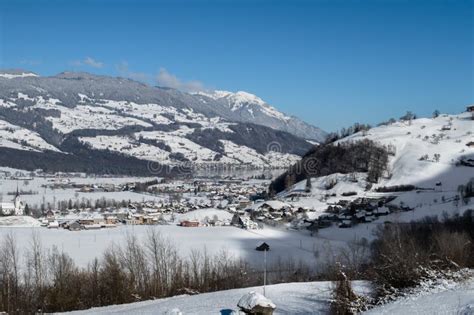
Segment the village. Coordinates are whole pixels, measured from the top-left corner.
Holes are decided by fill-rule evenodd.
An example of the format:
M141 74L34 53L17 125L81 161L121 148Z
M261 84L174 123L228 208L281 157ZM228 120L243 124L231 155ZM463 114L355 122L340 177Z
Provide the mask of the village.
M304 231L314 235L318 230L333 226L348 228L360 224L371 222L392 212L413 210L409 208L387 205L395 197L359 197L353 193L342 193L344 197L336 202L312 195L309 187L301 188L295 187L270 199L267 192L271 177L267 178L263 175L247 177L218 177L183 179L148 178L140 181L128 180L118 181L106 177L83 180L87 175L72 173L48 174L39 170L28 174L3 172L3 178L15 182L17 187L12 202L1 202L0 209L2 216L18 216L27 215L35 217L42 227L50 229L64 229L75 231L113 228L123 225L176 225L187 228L232 226L250 230L262 229L266 226ZM40 205L22 201L24 189L17 186L31 187L27 182L36 178L42 178L43 182L37 190L62 191L70 191L70 198L47 203L43 197ZM132 193L140 198L134 200L126 199L124 193ZM26 194L36 195L30 190ZM14 192L8 192L8 197ZM113 198L107 197L113 194Z

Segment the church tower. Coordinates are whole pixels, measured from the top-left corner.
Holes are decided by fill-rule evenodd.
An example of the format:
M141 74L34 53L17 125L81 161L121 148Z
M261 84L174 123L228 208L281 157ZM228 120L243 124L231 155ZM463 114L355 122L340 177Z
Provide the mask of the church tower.
M17 185L17 189L14 200L13 201L15 209L15 215L20 216L24 215L24 206L22 201L21 200L18 187Z

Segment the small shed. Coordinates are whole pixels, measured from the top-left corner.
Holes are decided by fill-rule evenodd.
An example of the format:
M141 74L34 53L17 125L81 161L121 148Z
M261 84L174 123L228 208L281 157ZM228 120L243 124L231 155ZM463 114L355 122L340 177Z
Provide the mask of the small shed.
M262 243L262 244L256 247L256 250L259 251L268 251L270 250L270 246L265 242Z
M199 221L195 220L186 220L181 222L181 226L186 227L199 227Z
M237 305L243 313L247 314L260 315L272 315L276 307L276 306L272 301L261 294L255 291L251 291L242 297L239 301Z

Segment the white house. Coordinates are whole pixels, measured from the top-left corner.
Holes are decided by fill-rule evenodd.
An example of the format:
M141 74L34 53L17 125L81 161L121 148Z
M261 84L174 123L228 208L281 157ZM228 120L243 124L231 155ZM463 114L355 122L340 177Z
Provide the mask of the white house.
M11 203L4 202L0 203L0 213L7 216L11 215L20 216L24 215L25 206L23 202L22 203L18 190L14 198Z

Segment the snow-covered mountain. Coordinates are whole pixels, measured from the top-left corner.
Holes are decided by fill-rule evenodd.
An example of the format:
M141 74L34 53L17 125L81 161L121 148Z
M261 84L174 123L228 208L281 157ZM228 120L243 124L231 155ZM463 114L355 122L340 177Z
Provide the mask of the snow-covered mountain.
M19 69L13 69L9 70L4 70L0 71L0 77L3 78L9 79L27 77L37 77L38 75L32 72L26 71Z
M323 142L327 135L324 131L301 120L295 117L286 115L268 104L263 100L257 96L243 91L239 91L235 93L231 92L217 90L209 92L199 92L195 94L202 97L203 102L215 101L225 108L227 108L235 115L234 119L238 121L248 121L270 127L276 129L285 131L306 139L314 140L318 142Z
M21 70L0 72L0 149L2 153L0 159L1 165L22 168L53 168L59 170L60 165L69 170L90 170L87 165L94 164L93 170L110 167L119 172L146 168L149 161L172 166L185 162L194 165L217 163L228 165L259 167L283 167L293 163L312 146L310 142L280 128L272 128L256 119L238 119L234 109L223 104L220 98L216 100L202 95L193 95L172 89L153 87L128 79L69 72L50 77L42 77L30 72ZM266 111L266 117L289 119L254 96L240 93L226 95L235 105L249 106L249 102L258 103L262 113ZM123 164L119 167L117 156ZM58 159L62 162L54 163Z

